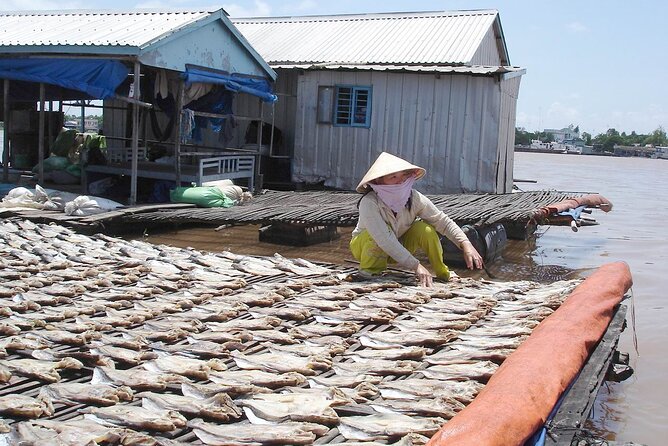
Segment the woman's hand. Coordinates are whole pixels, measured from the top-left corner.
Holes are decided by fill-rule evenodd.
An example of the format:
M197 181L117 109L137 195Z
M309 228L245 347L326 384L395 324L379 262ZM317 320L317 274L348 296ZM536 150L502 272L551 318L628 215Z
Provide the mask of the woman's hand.
M431 287L433 283L433 278L429 270L420 264L416 267L415 273L418 283L421 286L427 287Z
M483 260L481 256L474 247L471 242L467 241L462 244L462 248L464 259L468 269L482 269L484 265Z

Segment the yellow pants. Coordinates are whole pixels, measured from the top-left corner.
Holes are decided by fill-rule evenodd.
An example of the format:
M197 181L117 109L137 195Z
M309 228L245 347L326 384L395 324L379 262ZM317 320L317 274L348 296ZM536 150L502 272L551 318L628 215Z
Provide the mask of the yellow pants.
M450 278L450 272L443 260L443 249L437 231L430 225L418 219L411 226L399 239L400 243L413 255L420 247L426 254L431 265L437 277L446 280ZM366 230L351 239L350 248L354 258L360 262L360 270L372 274L377 274L386 269L388 262L395 262L384 252L380 248Z

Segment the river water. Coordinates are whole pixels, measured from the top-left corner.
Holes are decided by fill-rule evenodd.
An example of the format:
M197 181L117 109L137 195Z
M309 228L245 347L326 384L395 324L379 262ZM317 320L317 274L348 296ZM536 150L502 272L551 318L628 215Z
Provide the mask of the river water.
M634 376L622 383L607 383L601 389L589 428L599 436L609 440L632 441L649 445L664 444L668 423L668 384L664 381L668 364L666 344L668 340L668 313L662 293L668 288L665 265L668 258L668 241L664 225L668 220L668 207L662 206L662 194L668 191L668 160L659 160L551 154L516 153L514 179L537 179L537 183L517 183L522 190L552 189L566 191L600 193L614 203L613 210L607 214L597 210L592 215L601 225L584 227L575 233L568 227L541 227L535 239L527 241L510 241L500 260L488 265L489 270L496 278L510 280L528 279L543 281L587 275L604 263L621 260L629 264L633 275L632 302L634 307L635 323L628 314L629 325L620 341L620 350L631 354L631 364L635 371ZM285 256L327 261L352 266L347 246L350 239L350 229L343 229L339 239L305 248L259 243L256 225L224 229L216 232L206 228L192 229L148 235L145 239L152 242L192 247L211 251L230 250L241 254L268 255L278 252ZM461 275L472 275L467 272L454 269ZM637 351L634 341L634 333L637 337Z

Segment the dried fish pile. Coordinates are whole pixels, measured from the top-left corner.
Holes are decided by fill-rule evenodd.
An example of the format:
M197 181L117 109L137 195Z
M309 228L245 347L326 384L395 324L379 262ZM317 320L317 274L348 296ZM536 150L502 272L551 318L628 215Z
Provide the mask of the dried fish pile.
M227 252L211 253L116 239L101 235L86 237L59 226L7 221L0 223L0 418L0 445L42 441L62 445L100 444L297 444L357 442L373 443L420 444L473 399L503 360L527 337L539 322L557 308L577 282L559 282L546 286L531 282L494 282L463 279L425 289L386 280L358 284L343 281L341 272L300 259L246 257Z

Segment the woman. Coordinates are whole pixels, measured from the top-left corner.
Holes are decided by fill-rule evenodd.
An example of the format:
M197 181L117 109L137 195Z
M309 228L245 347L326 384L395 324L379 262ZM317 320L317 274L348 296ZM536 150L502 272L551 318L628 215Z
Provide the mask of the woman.
M439 237L439 233L444 235L462 250L466 265L470 269L483 267L483 260L461 229L446 214L441 211L424 195L413 189L413 184L427 173L424 169L383 151L355 189L364 194L359 203L359 218L357 226L353 232L350 247L353 255L360 263L360 274L365 275L373 275L382 272L387 266L388 260L415 272L418 283L422 286L432 286L432 274L412 255L419 247L424 251L437 277L449 281L450 273L443 260L443 250Z

